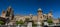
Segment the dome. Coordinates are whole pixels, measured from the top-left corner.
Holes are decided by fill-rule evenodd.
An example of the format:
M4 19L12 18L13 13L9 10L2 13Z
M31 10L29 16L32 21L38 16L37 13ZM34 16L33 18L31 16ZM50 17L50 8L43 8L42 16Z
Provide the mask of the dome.
M34 15L30 14L30 18L31 17Z
M42 12L42 9L40 8L39 7L38 12Z
M29 15L32 16L32 14Z
M41 8L37 9L40 10L41 10Z
M45 15L47 14L42 14Z

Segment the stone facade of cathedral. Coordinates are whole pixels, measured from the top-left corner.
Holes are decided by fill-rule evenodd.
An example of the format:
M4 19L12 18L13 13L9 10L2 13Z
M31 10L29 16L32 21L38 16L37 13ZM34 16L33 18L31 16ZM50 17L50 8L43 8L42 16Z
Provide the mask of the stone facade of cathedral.
M3 10L1 16L2 17L6 19L8 18L10 20L9 24L11 24L11 25L15 23L15 21L20 21L21 20L25 21L26 18L31 18L31 16L29 15L24 16L20 15L15 15L14 17L14 12L12 8L10 6L6 9L8 10L6 11ZM40 7L37 11L37 15L32 15L32 19L36 24L37 22L38 21L43 22L44 19L52 19L53 23L59 23L59 20L58 19L54 19L53 16L52 11L51 11L47 14L43 14L43 12Z
M32 19L36 24L38 20L41 22L43 22L44 19L52 19L53 23L59 23L59 19L57 18L58 19L54 19L51 9L50 12L47 14L43 14L43 12L40 7L37 12L37 15L34 15L33 14ZM15 16L16 20L16 21L20 21L21 20L25 21L26 18L30 18L30 15L23 16L21 15L17 15Z
M0 15L1 18L0 19L3 19L1 20L5 22L5 25L6 23L10 24L11 22L11 24L15 22L13 21L14 17L14 13L10 5L5 12L3 9L1 16ZM5 20L3 20L4 18Z

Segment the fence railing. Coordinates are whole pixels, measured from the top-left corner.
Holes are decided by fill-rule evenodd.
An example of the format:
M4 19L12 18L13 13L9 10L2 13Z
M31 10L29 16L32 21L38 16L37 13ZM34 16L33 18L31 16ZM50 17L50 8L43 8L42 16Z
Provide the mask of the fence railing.
M0 25L0 27L29 27L26 25ZM37 25L33 26L31 27L37 27Z
M27 25L0 25L0 27L27 27ZM48 25L47 27L56 27L60 27L60 24L56 25ZM45 27L47 26L45 26L36 25L32 26L33 27Z
M0 27L26 27L28 26L21 25L17 26L19 25L0 25ZM60 26L39 26L42 27L60 27ZM38 26L31 26L34 27L40 27Z

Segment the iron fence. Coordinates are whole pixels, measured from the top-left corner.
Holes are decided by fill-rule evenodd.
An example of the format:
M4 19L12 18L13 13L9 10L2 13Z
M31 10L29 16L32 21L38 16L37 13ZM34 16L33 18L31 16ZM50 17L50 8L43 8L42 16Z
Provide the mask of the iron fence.
M27 27L27 25L0 25L0 27ZM60 27L60 26L50 25L48 26L39 26L42 27ZM33 26L31 27L40 27L37 25Z

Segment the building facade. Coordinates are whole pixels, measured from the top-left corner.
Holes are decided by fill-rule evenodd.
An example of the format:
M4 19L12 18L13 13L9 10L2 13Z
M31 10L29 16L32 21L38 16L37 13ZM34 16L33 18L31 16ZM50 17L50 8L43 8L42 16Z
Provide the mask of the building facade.
M33 15L32 19L36 24L38 20L39 21L42 23L44 20L45 19L52 19L53 23L59 23L59 19L57 18L58 19L54 19L51 9L50 12L47 14L43 14L43 12L41 8L39 8L37 12L37 15ZM15 16L16 20L16 21L20 21L21 20L25 21L26 18L30 18L30 15L23 16L19 15L17 15Z
M4 11L3 9L1 16L2 17L6 19L7 17L9 19L9 23L8 24L12 25L17 21L23 20L24 22L26 19L27 18L31 18L31 16L29 15L23 16L19 15L15 15L14 17L14 12L12 8L11 7L10 5L7 9L7 11ZM36 21L43 22L44 19L52 19L53 23L59 23L59 20L58 19L54 19L53 16L52 11L51 11L47 14L43 14L43 12L41 8L40 7L37 11L37 15L33 15L32 18L32 20L36 23L38 22Z

